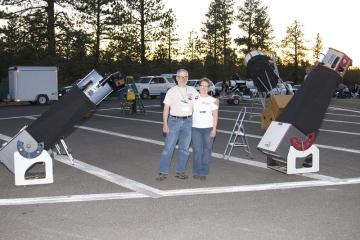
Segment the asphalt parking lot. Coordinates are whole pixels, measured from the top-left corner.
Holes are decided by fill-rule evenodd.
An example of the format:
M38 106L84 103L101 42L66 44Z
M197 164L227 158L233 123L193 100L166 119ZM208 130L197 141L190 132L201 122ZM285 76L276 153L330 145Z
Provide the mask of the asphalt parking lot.
M299 239L349 240L360 239L360 99L344 100L332 99L317 139L317 144L320 150L320 172L298 175L288 175L266 168L266 156L255 149L263 134L260 128L260 105L244 102L239 106L224 104L220 106L218 131L214 146L210 174L205 182L193 179L181 180L175 178L175 160L168 179L161 182L155 180L163 144L161 107L158 99L145 101L146 114L126 114L119 109L119 101L103 101L94 115L65 139L75 159L73 166L66 156L57 156L54 162L54 183L45 185L15 186L13 176L4 166L0 165L0 240L49 239L195 239L276 239L280 240ZM0 106L0 144L15 135L24 125L28 125L46 110L49 106ZM251 159L241 148L234 149L230 160L224 160L222 156L239 111L245 105L254 115L247 117L244 125L253 156ZM191 175L191 156L187 173Z

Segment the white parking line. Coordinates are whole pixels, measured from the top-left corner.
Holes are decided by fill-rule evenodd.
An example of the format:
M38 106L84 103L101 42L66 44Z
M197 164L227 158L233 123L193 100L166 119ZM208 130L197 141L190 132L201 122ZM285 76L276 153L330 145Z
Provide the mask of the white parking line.
M41 115L29 115L31 116L27 115L26 116L22 116L8 117L4 117L0 118L0 120L8 120L15 119L24 118L28 118L32 116L35 116L33 117L37 116L37 117Z
M188 196L200 195L219 194L228 193L249 192L260 191L279 190L292 189L316 187L337 186L356 184L360 184L360 178L350 178L346 179L342 179L336 182L323 180L308 181L288 182L277 183L261 184L236 186L218 187L200 188L184 189L166 190L162 191L163 197ZM134 192L130 193L116 193L96 194L74 195L46 197L22 198L0 199L0 206L23 205L40 204L63 203L86 202L94 201L113 200L130 199L149 198L149 196L139 193Z
M351 124L360 125L360 122L343 121L337 120L327 119L323 119L323 121L334 122L338 123L342 123ZM349 134L353 134L354 136L354 133L345 132L343 131L339 131L327 129L324 130L330 132L332 131L340 133ZM262 122L258 121L246 120L245 118L244 122L251 123L259 124ZM233 121L237 120L233 118L219 117L219 119L224 120ZM155 113L162 114L162 112L156 111L146 111L150 113ZM360 133L355 133L356 135L360 135ZM320 129L318 130L322 131L325 129Z
M346 111L351 112L360 113L360 111L358 110L351 109L345 108L336 107L332 106L329 106L329 109L338 110L342 111Z
M346 114L335 113L331 113L328 112L324 114L327 115L341 116L345 117L360 117L360 115ZM240 111L230 110L225 110L221 109L218 111L222 112L237 113ZM252 113L252 115L260 115L263 113L259 112L261 113ZM353 111L351 112L359 112L360 114L360 111L351 110Z
M160 121L148 120L132 118L115 116L99 114L94 114L94 116L106 117L107 118L121 119L133 121L146 122L148 122L158 124L162 124L162 122ZM333 146L317 144L315 145L319 147L319 148L323 148L338 151L340 151L353 153L360 154L360 150L354 149L345 148ZM248 138L249 137L252 138L260 139L263 137L259 135L250 134L246 134ZM231 134L231 131L222 130L218 129L217 132L228 134ZM357 135L359 134L360 136L360 133L353 133L351 134Z
M5 141L10 141L12 138L8 136L4 135L0 133L0 139L4 140Z
M54 196L50 197L45 197L23 198L0 199L0 206L19 205L44 204L57 203L65 203L82 202L86 202L104 200L110 200L129 199L144 198L149 197L143 194L134 192L128 193L117 193L97 194L75 195Z
M126 138L139 141L143 141L145 142L163 146L165 144L161 141L160 141L144 138L131 136L131 135L122 134L110 131L100 129L96 128L81 126L76 126L77 128L90 131L107 134L124 138ZM265 163L258 161L230 156L229 161L231 161L251 166L267 169L267 165ZM328 180L337 181L340 179L336 178L318 174L306 174L308 175L301 174L297 174L300 176L304 176L310 178L324 180L324 179ZM223 159L223 154L212 152L212 157L214 157L219 159ZM190 148L189 151L192 152L192 148Z
M72 164L68 157L60 155L55 155L54 159L60 162L70 166L91 174L105 180L126 188L151 197L156 198L162 197L162 190L157 189L124 177L119 175L97 167L78 160L74 158L74 164Z
M103 117L110 118L121 119L133 121L145 122L158 124L162 124L162 122L160 121L148 120L144 119L140 119L125 117L114 116L108 115L99 114L95 114L93 115ZM337 151L341 151L353 153L360 154L360 150L333 146L318 144L316 144L319 148L323 148ZM321 131L344 134L360 136L360 133L354 132L350 132L333 130L323 129L318 129ZM263 136L251 134L247 134L247 137L259 139L263 138L261 137ZM31 116L21 116L21 118L27 118L33 120L37 118L33 117L38 115L33 115ZM229 131L218 129L217 132L228 134L232 133ZM219 119L235 121L235 119L227 118L221 118ZM256 121L245 120L246 122L253 123L258 123L260 122ZM149 111L155 113L159 113L161 112ZM12 138L9 139L5 141L8 141ZM0 133L0 137L1 139L1 135Z

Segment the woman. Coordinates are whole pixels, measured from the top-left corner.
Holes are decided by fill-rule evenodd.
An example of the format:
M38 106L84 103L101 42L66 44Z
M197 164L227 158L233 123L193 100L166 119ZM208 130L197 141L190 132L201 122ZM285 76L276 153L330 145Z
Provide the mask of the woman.
M216 131L218 119L218 112L219 104L218 99L208 95L208 91L210 83L210 80L206 78L201 78L199 87L200 95L194 98L193 103L193 111L192 136L193 158L193 177L196 179L205 180L209 172L209 166L211 158L212 147L214 139L216 135Z

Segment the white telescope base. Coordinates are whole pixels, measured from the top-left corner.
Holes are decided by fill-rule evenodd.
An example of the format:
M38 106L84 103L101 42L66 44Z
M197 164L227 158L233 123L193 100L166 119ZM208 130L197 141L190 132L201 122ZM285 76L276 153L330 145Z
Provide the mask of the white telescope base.
M44 184L48 184L53 183L53 161L48 152L44 150L41 153L38 157L30 159L22 157L18 151L14 152L14 167L15 185L27 185ZM45 166L45 176L40 178L27 178L26 176L26 172L35 164L44 164Z
M290 147L287 158L287 166L286 173L289 174L305 173L318 172L319 170L319 149L314 145L311 146L311 147L304 151L300 151L296 150L293 146L290 146ZM296 168L296 159L299 158L304 158L308 156L312 154L312 162L311 166L307 167Z

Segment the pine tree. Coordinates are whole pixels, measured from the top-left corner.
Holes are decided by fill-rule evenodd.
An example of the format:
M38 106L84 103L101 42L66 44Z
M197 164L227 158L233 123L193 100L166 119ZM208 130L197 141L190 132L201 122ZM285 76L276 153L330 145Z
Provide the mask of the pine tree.
M235 41L240 48L243 53L246 54L253 50L262 50L269 51L273 40L272 34L273 30L270 23L270 19L267 13L267 7L261 6L261 0L245 0L244 6L239 8L239 13L237 17L239 21L239 27L242 33L240 37L235 39Z
M130 18L134 27L135 32L139 33L138 40L140 47L140 59L142 67L142 73L146 73L146 62L147 60L146 55L149 54L149 43L159 40L161 35L160 26L161 22L164 20L166 13L163 5L162 0L126 0L127 6L131 12Z
M197 61L201 61L204 57L204 52L205 54L204 47L204 43L200 37L199 36L197 32L193 31L191 31L183 49L183 60L191 62Z
M320 56L321 52L323 48L323 43L322 38L321 38L319 33L317 33L314 46L312 50L313 52L313 63L316 63L318 60Z
M94 45L93 49L94 63L94 67L97 67L99 65L100 57L100 53L101 43L109 38L110 31L116 26L122 25L125 20L124 14L125 16L124 8L123 4L121 0L79 0L75 2L75 8L80 12L83 23L82 25L89 29L93 31L94 35Z
M302 30L303 25L296 19L291 26L287 27L286 36L281 42L282 51L283 55L283 60L285 64L292 64L294 68L293 74L294 82L298 82L298 72L299 66L301 62L305 62L306 51L308 50L305 45L304 34Z
M171 8L166 14L164 20L160 25L162 33L161 34L160 40L155 52L154 57L155 60L160 60L164 62L162 63L167 63L168 67L168 71L170 72L172 71L171 66L172 61L178 54L178 49L176 46L179 41L179 39L176 33L176 18Z
M233 21L233 7L234 3L233 0L213 0L210 4L208 13L206 15L206 20L202 28L203 36L207 53L206 62L211 65L209 68L212 69L212 78L217 79L218 64L221 62L225 65L227 61L229 54L229 48L231 41L230 32Z
M3 19L16 19L19 21L23 21L37 19L39 25L34 28L39 32L40 28L43 28L39 37L46 39L46 46L47 53L46 60L47 64L55 64L56 60L56 38L55 31L58 21L59 16L66 16L65 11L55 12L55 5L62 6L67 6L72 0L40 0L36 1L20 0L2 0L0 3L6 10L1 11L0 14ZM31 22L27 22L26 24L31 24ZM41 15L41 18L38 17Z

